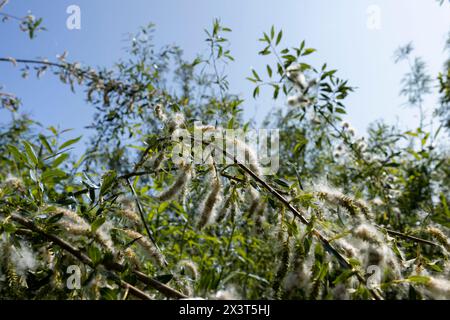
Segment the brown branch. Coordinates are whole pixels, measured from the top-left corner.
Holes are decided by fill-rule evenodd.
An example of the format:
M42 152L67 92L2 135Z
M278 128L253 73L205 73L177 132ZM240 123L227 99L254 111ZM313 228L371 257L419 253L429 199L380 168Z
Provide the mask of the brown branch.
M244 164L237 160L235 156L229 153L221 148L217 146L215 147L220 151L227 157L232 160L252 178L266 189L270 193L276 197L279 201L293 213L295 217L299 219L302 223L308 226L310 223L307 218L276 190ZM362 284L366 284L366 279L356 270L353 267L342 254L340 254L322 234L318 231L313 229L312 233L322 244L326 249L338 259L342 266L354 272L354 274ZM374 289L367 288L375 300L379 300L383 299L381 295Z
M409 235L396 231L380 227L377 227L385 231L389 234L394 236L398 236L398 237L411 240L422 243L434 246L439 246L438 244L431 241L413 236Z
M15 62L27 64L37 64L55 67L66 69L69 67L67 65L46 61L37 60L29 59L14 59ZM11 58L0 58L0 61L5 62L11 62Z
M17 222L23 226L39 234L45 236L49 240L55 243L62 248L70 253L79 260L83 263L95 269L95 265L93 261L85 254L77 248L73 247L70 243L54 235L46 233L43 229L36 225L30 220L20 216L17 214L11 214L11 220ZM147 300L151 300L151 298L145 293L139 289L128 283L120 279L120 285L125 288L129 290L132 294L139 298Z
M23 21L27 18L22 17L18 17L7 13L1 12L0 11L0 16L2 16L7 19L11 19L19 21Z
M72 254L72 255L83 263L95 269L95 265L91 259L83 252L66 241L52 234L47 233L44 229L36 225L30 220L19 215L13 213L10 219L29 229L43 236L63 249ZM142 282L150 286L166 296L167 297L179 299L182 298L187 298L187 296L164 284L155 279L152 278L137 270L131 270L138 278ZM152 298L139 289L120 279L121 286L129 290L135 296L142 299L151 300ZM118 263L110 262L106 262L102 264L108 269L114 271L122 271L127 270L125 266Z
M125 289L127 293L126 292L125 298L128 294L128 292L129 292L136 297L141 299L144 300L153 300L150 296L143 291L138 288L135 287L127 282L123 280L120 280L120 285Z

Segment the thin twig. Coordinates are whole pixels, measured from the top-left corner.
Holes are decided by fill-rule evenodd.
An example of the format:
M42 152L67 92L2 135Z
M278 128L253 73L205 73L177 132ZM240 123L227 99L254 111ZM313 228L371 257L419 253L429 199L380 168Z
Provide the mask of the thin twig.
M153 234L148 225L145 216L144 211L140 202L137 194L133 186L130 182L129 179L125 179L135 199L136 205L138 209L141 219L150 240L162 256L163 262L167 268L168 264L166 260L153 235Z
M0 12L0 16L3 16L4 18L11 19L19 21L24 21L26 18L14 16L14 15L9 14L2 12Z
M389 234L395 236L401 237L402 238L411 240L422 243L434 246L438 246L440 245L431 241L413 236L409 235L396 231L392 230L377 226L379 228L385 231Z

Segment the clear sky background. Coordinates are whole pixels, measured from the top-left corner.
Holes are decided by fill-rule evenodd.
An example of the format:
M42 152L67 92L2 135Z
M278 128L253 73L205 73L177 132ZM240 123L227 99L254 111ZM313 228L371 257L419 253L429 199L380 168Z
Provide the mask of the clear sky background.
M273 24L284 31L283 46L297 46L304 39L307 45L319 50L307 60L317 67L327 61L329 68L339 69L339 77L350 79L350 83L358 89L347 98L348 121L362 133L370 122L382 118L403 128L416 126L418 122L417 111L403 106L404 98L399 97L400 81L407 68L407 64L395 65L393 59L393 53L397 47L413 40L416 49L414 53L425 58L431 75L437 75L446 57L443 48L447 33L450 29L450 5L446 2L442 7L434 0L296 0L289 1L233 0L210 1L206 0L127 0L11 0L2 11L17 15L25 15L28 9L36 16L44 18L44 24L48 31L40 32L35 40L30 41L25 34L19 32L15 22L0 23L0 57L30 58L43 57L53 60L66 49L69 53L68 60L81 61L84 65L99 66L110 66L124 55L125 33L137 31L138 27L153 21L156 25L155 41L157 45L176 44L183 48L188 59L206 50L203 29L210 26L214 18L220 18L223 24L234 29L229 37L232 53L236 60L228 68L231 91L240 94L245 100L245 117L260 121L270 109L282 106L283 101L274 102L269 99L268 94L257 100L251 98L253 84L244 79L250 74L250 67L263 70L266 60L256 54L262 47L257 38ZM73 95L68 87L48 73L41 81L33 78L23 80L18 69L5 62L0 67L0 84L4 85L3 90L17 94L23 101L23 109L47 126L59 124L61 128L73 128L71 135L90 134L82 128L90 123L93 111L91 106L85 103L82 90ZM66 25L66 8L73 3L81 8L81 30L67 30ZM367 28L368 8L374 5L380 9L380 29ZM430 109L436 104L437 96L430 96L426 103ZM7 113L0 111L0 123L8 122Z

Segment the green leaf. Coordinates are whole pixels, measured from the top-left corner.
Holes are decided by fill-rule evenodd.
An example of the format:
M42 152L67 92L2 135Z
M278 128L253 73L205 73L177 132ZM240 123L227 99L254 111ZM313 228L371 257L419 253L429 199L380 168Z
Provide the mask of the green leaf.
M405 134L413 137L418 137L418 134L414 132L408 131L406 132L405 133Z
M193 67L201 63L203 61L198 57L196 58L195 58L191 64L192 68ZM151 91L153 90L148 90Z
M261 81L260 77L259 76L255 70L253 69L252 68L252 73L254 76L254 77L257 81Z
M354 271L352 270L344 270L333 282L333 284L336 285L341 283L348 279L348 278L354 274Z
M421 144L423 147L426 143L429 137L430 133L428 133L422 138L421 143Z
M102 254L100 250L96 246L92 245L88 247L87 252L88 257L93 261L94 265L97 265L102 259Z
M96 185L91 178L86 172L83 172L83 181L82 179L83 184L84 184L90 188L95 189L99 189L99 186Z
M430 278L426 276L416 275L412 275L414 276L411 276L406 279L408 282L412 282L418 284L427 284L430 280Z
M39 139L44 147L49 151L47 152L53 153L53 151L48 141L44 135L40 134L39 137Z
M91 225L91 231L94 232L95 232L105 223L106 219L105 217L98 217Z
M173 277L173 275L171 274L163 274L165 275L160 275L155 277L156 280L164 284L167 284Z
M117 289L113 289L105 287L101 287L100 290L101 299L104 300L118 300L119 294L119 290Z
M89 188L89 197L91 201L91 204L95 202L96 196L95 189Z
M338 107L334 109L336 110L335 111L338 113L342 114L346 114L346 113L345 109Z
M12 145L8 145L7 147L9 151L14 158L16 162L20 162L19 163L24 161L24 159L21 152L20 152L18 148Z
M8 234L14 233L17 229L17 228L14 224L5 222L4 222L0 224L0 230L3 232L10 233Z
M63 154L62 154L55 159L52 164L52 167L57 167L69 157L69 155L65 153Z
M316 51L316 49L310 48L306 48L303 53L302 56L305 56L310 54Z
M160 203L160 204L158 208L158 213L161 213L165 211L170 204L170 202L168 201L167 201Z
M46 219L45 223L48 225L52 225L56 223L61 219L63 218L64 214L65 213L59 213L55 215L50 217L47 219Z
M328 266L325 262L321 267L320 272L318 278L318 280L323 281L323 280L327 274L328 272Z
M280 87L277 85L274 86L273 99L277 99L277 98L279 94Z
M49 169L51 170L47 170L42 173L41 178L44 182L50 179L55 178L62 178L66 177L66 173L63 171L59 169Z
M448 217L450 218L450 212L446 199L445 195L442 191L440 194L440 196L441 202L444 210L444 214Z
M59 150L61 150L69 146L78 142L82 137L83 136L80 136L74 139L69 140L63 143L59 148Z
M257 53L260 55L268 55L272 52L268 49L271 47L267 47L265 48L259 52Z
M258 86L254 89L253 94L253 98L255 98L259 95L260 89L260 87Z
M266 65L268 75L270 76L268 77L272 77L272 70L270 66L268 65Z
M300 53L303 49L305 45L305 41L303 40L300 45L299 48Z
M38 165L39 161L34 149L30 143L26 141L23 141L23 144L25 148L25 152L27 156L29 161L36 166Z
M283 179L278 179L278 178L274 180L274 182L283 187L288 188L290 187L290 185L287 181Z
M115 171L107 171L102 177L102 183L100 189L100 197L103 195L111 188L115 181L117 176Z
M280 30L277 37L276 41L276 45L278 45L280 42L282 38L282 30Z
M79 159L74 165L73 168L76 169L80 166L83 161L85 160L86 156L83 154Z

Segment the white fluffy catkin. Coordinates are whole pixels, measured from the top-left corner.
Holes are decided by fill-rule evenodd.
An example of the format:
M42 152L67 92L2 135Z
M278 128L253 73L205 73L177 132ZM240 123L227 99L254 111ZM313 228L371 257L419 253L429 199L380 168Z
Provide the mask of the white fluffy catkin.
M226 144L226 150L230 156L228 157L233 157L241 163L249 167L253 172L259 176L263 175L262 174L262 169L257 156L256 152L244 141L235 136L232 137L231 141L228 141L229 138L223 133L218 135L214 135L214 143L217 148L216 152L220 152ZM223 128L218 128L211 126L197 126L196 128L204 132L220 132L224 130ZM229 144L233 145L233 150L229 150ZM211 136L206 135L202 138L206 139ZM206 159L211 161L212 159Z
M21 242L19 247L13 246L13 250L11 251L10 260L15 267L15 271L20 275L25 275L27 271L31 271L35 270L38 265L35 255L32 250L25 242Z
M221 221L227 217L231 208L232 200L233 195L232 194L225 200L224 204L218 213L216 221L219 222Z
M216 292L212 298L212 299L219 300L240 300L241 298L234 287L229 287L224 289L223 289Z
M250 194L252 200L249 209L248 208L249 213L249 217L255 217L256 219L260 218L263 214L266 207L266 203L265 203L263 198L260 196L259 192L252 188Z
M222 198L220 194L221 186L220 181L216 174L212 182L211 191L205 199L201 207L201 213L198 224L198 228L201 229L207 225L214 222L216 218L217 214L217 209L220 205Z
M180 269L184 269L184 273L188 275L192 280L196 280L199 279L199 274L197 266L193 261L185 259L178 262L178 265Z
M236 153L235 156L243 155L244 159L240 158L242 157L237 157L238 161L248 166L250 170L252 170L256 175L261 176L262 174L262 169L254 150L244 142L236 138L234 140L234 144L236 149ZM248 160L247 162L247 158L248 156Z
M430 277L429 281L425 284L427 291L433 298L433 299L444 300L450 299L450 281L446 279L440 278Z
M431 226L427 228L426 231L428 233L440 243L446 250L450 252L450 241L448 237L439 229L435 227L431 227Z
M104 247L110 252L114 254L115 254L115 249L114 244L111 238L111 231L114 227L112 221L107 221L101 225L101 227L96 230L94 234L95 239Z
M183 187L190 181L192 174L192 169L190 165L185 165L180 168L179 173L174 183L165 190L155 197L159 200L162 201L166 201L175 197L178 193L182 191Z
M154 108L155 114L158 119L163 122L165 122L167 121L167 117L163 109L163 106L160 104L156 104Z
M57 207L55 210L52 210L48 213L53 216L62 213L63 217L56 223L60 226L65 230L71 235L76 236L87 236L91 235L91 225L87 222L75 212L64 208ZM109 221L104 223L101 227L96 230L93 235L96 241L106 249L112 253L115 253L114 245L110 235L110 231L113 227L112 223L113 222Z
M126 208L119 211L119 215L123 217L135 225L139 226L141 223L142 222L140 216L133 210Z
M77 213L67 209L58 207L48 212L52 216L60 214L63 214L63 217L56 223L64 229L70 234L76 236L88 235L91 229L90 225L81 217Z
M130 229L119 229L123 232L130 238L138 243L151 258L155 260L159 265L163 265L164 261L164 259L156 247L143 235L138 232L135 231Z

